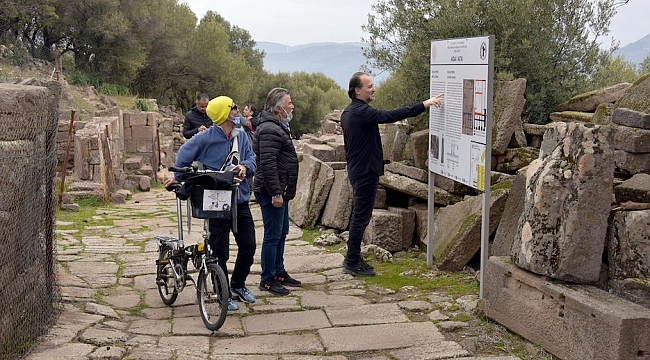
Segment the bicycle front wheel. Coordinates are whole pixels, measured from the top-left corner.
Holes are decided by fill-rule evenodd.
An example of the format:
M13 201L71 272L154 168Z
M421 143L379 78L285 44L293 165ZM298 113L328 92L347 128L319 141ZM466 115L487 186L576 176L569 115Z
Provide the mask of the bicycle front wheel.
M175 279L174 272L170 258L172 250L168 249L165 249L160 252L157 268L157 281L156 279L159 294L164 304L170 306L175 302L178 296L178 292L175 286Z
M214 331L219 329L223 324L227 316L228 308L229 289L226 276L220 266L216 262L207 264L205 269L200 270L197 285L197 292L199 303L199 308L201 316L206 327L210 330Z

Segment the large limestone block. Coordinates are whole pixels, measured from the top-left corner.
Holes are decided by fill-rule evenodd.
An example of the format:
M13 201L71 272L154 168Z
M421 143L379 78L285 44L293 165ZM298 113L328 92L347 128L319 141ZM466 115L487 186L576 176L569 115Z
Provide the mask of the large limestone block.
M493 241L489 251L490 255L503 256L511 256L512 252L512 246L518 230L518 223L524 208L526 182L525 169L518 171L514 181L512 181L508 197L504 206L504 211L502 215Z
M624 181L619 185L614 188L614 192L617 203L629 202L627 201L642 203L650 203L650 175L643 173L639 173Z
M289 208L289 214L291 219L300 227L313 227L320 215L334 180L334 172L332 168L318 159L308 154L304 154L299 164L299 173L296 194Z
M610 146L608 126L589 128L579 123L554 123L545 135L540 151L540 157L529 165L526 172L526 200L513 248L515 263L526 270L558 279L582 283L592 283L599 279L601 259L605 243L610 204L612 196L613 167L613 151Z
M411 134L410 142L413 154L414 166L421 169L427 170L429 163L428 157L429 151L429 130L425 129Z
M501 81L496 83L494 98L494 122L492 132L492 154L504 154L514 135L519 146L526 146L526 141L521 116L525 103L524 93L526 88L526 79L521 78L511 81Z
M554 112L549 115L549 119L554 122L580 122L587 123L591 124L594 119L593 113L582 112L572 111L564 111L560 112Z
M388 211L396 214L400 216L401 228L402 228L401 239L401 250L407 249L411 247L413 242L413 236L415 231L416 221L416 217L415 210L411 209L395 207L388 207Z
M410 160L411 156L408 147L409 142L408 125L400 123L385 124L385 133L382 137L382 146L384 159L394 161L400 161L408 159Z
M616 150L623 150L632 153L650 153L650 130L631 127L622 125L612 124L613 136L613 145Z
M650 210L640 210L638 211L620 211L614 212L610 226L608 245L608 250L609 270L610 278L620 279L629 278L641 278L650 277Z
M600 89L577 95L565 102L557 106L556 111L567 111L594 112L598 106L603 103L613 103L620 99L626 91L631 85L630 83L623 83L615 85L602 89Z
M648 359L650 352L650 310L592 286L584 285L569 285L548 281L545 277L536 275L514 266L507 258L491 257L488 262L484 288L485 314L509 329L564 360L615 360Z
M348 179L346 170L335 170L333 183L322 214L321 224L327 227L343 230L348 228L353 202L353 198L352 189Z
M50 92L47 87L22 85L14 84L3 84L0 84L0 130L0 141L10 141L28 139L32 139L39 133L47 129L50 123L49 119L51 109L49 108L50 98Z
M363 237L363 242L366 244L374 244L392 253L402 250L402 220L400 215L383 209L374 209L372 215L370 222L365 231Z
M442 208L436 215L434 225L433 252L434 261L440 270L460 271L481 247L481 232L483 196L474 196L455 204ZM489 216L489 234L493 233L500 221L508 194L508 189L500 188L491 192Z

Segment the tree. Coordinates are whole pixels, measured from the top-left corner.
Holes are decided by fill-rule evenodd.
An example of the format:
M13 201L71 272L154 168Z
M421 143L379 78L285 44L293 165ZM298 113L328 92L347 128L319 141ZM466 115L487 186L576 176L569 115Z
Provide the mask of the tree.
M375 15L369 15L368 23L364 28L370 35L369 48L365 53L377 68L389 70L401 77L409 91L408 103L420 100L429 87L429 75L430 40L437 39L495 34L495 69L498 74L527 78L526 105L524 115L530 122L547 123L548 115L554 106L571 95L581 87L595 69L600 53L597 38L608 33L609 21L615 12L613 0L588 0L460 0L380 0L373 8ZM403 104L389 104L399 106Z
M639 67L638 70L639 75L643 75L644 74L650 72L650 52L638 66Z
M625 82L633 83L637 77L635 64L625 60L623 56L621 55L614 57L609 53L606 53L602 58L595 72L593 73L589 82L589 87L584 89L586 91L603 88Z

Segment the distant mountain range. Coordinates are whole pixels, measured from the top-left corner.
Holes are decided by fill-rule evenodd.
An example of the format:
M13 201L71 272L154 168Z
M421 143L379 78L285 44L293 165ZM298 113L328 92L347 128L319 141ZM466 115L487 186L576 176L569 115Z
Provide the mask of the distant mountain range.
M269 42L257 42L257 48L266 52L264 60L264 69L270 73L303 71L310 73L320 72L331 78L346 91L351 74L360 70L362 65L366 64L366 60L363 54L363 47L368 45L360 42L346 43L314 43L292 46ZM388 73L374 75L374 81L377 85L388 77ZM374 73L379 73L375 69Z
M349 78L355 72L360 70L362 65L366 65L366 59L363 55L363 48L368 45L361 42L339 43L313 43L294 46L290 46L271 42L257 42L257 48L265 51L266 55L264 59L264 69L270 73L303 71L310 73L321 72L333 80L345 90L347 89ZM627 45L614 52L614 55L623 55L625 59L639 65L650 52L650 33L643 38L633 43ZM374 80L378 85L389 76L388 72L379 73L376 69L370 69L375 73Z
M623 55L626 60L634 63L638 65L650 54L650 33L648 35L633 43L627 45L621 48L614 52L614 55Z

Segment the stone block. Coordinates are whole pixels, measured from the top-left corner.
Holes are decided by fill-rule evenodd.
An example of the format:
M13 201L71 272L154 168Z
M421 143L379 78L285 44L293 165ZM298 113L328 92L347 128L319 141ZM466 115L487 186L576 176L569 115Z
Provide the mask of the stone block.
M620 98L631 85L630 83L621 83L606 88L600 89L577 95L565 102L557 106L556 111L564 111L566 110L571 111L594 112L599 105L603 103L614 103Z
M306 143L308 144L304 144L302 149L303 153L311 155L324 162L331 162L336 161L335 157L335 150L331 146L324 144L312 144Z
M130 127L137 127L146 126L148 125L147 120L147 113L125 113L124 115L126 120L127 116L128 116L129 121L128 122Z
M153 127L147 126L131 126L131 139L134 140L138 141L147 140L151 140L155 138L155 130Z
M650 309L650 277L644 278L611 279L609 280L609 291L614 294L619 296L627 300Z
M494 122L492 132L492 154L503 154L506 150L511 142L513 136L517 139L523 139L523 143L518 146L525 146L525 137L522 125L521 114L523 110L525 103L524 93L526 88L526 79L521 78L511 81L497 81L495 85L494 98Z
M380 176L379 183L387 188L392 189L405 194L425 200L428 198L428 184L412 179L408 177L396 174L386 171L383 176Z
M607 250L609 267L609 272L610 278L618 279L631 278L639 278L650 277L650 210L639 210L637 211L617 211L613 213L610 224Z
M377 192L375 197L375 201L373 207L373 209L386 209L387 207L387 193L386 188L380 185L379 185L377 189Z
M426 248L427 242L426 237L427 233L428 219L428 205L425 203L420 203L409 206L408 209L414 210L415 214L415 225L413 243L421 248Z
M161 117L161 115L157 112L148 112L146 113L147 119L147 126L150 126L157 130L158 127L159 117Z
M352 188L347 177L347 170L334 170L334 180L325 205L321 219L321 224L328 227L343 230L348 228L353 202Z
M525 198L525 188L526 181L525 172L522 168L518 173L511 185L508 197L505 203L503 213L493 241L489 250L490 255L503 256L512 256L512 246L518 230L518 223L524 208Z
M388 211L396 214L400 216L401 221L402 232L401 236L402 244L402 250L409 249L413 244L413 237L415 232L415 228L416 220L415 210L411 209L394 207L388 207Z
M614 150L614 160L616 169L623 173L627 174L650 173L650 153L632 153L621 150Z
M614 193L616 198L616 202L620 203L629 201L641 203L650 203L650 175L643 173L639 173L624 181L621 184L614 187Z
M607 126L588 127L580 123L554 123L544 137L539 159L533 161L526 171L526 199L513 249L514 260L517 265L530 271L557 279L579 283L595 283L599 278L603 251L605 247L607 224L612 196L613 170L613 153Z
M613 110L612 119L612 123L630 127L644 129L650 129L650 114L640 112L624 108L618 108Z
M509 259L500 257L491 257L488 262L485 276L484 301L486 315L512 331L543 348L559 358L566 360L642 360L650 360L650 310L592 286L586 285L568 285L558 282L548 281L546 277L533 274L512 264Z
M402 225L400 215L388 211L383 209L374 209L372 215L370 222L364 233L363 240L364 244L374 244L392 253L402 250Z
M434 185L439 188L453 194L458 195L476 195L476 190L471 187L461 183L455 181L444 176L438 174L434 174Z
M482 209L483 196L473 196L456 204L444 207L436 215L435 224L444 224L444 226L436 226L433 238L433 254L434 260L439 269L443 270L460 271L475 254L480 249L481 243ZM508 189L500 189L491 192L489 219L489 235L495 231L500 221L508 194Z
M538 158L539 153L539 149L534 147L521 147L517 148L510 148L505 150L503 155L498 155L496 164L491 164L492 171L507 172L514 172L530 164L534 160Z
M141 140L135 142L136 148L136 152L141 153L144 155L150 155L154 152L155 148L154 145L154 141L150 140Z
M303 154L302 158L299 163L299 172L296 195L289 209L290 218L300 227L313 227L320 215L334 180L334 171L325 163L309 154Z
M429 153L428 149L429 145L429 129L425 130L422 130L411 134L410 140L413 154L414 166L421 169L428 170L429 161L428 157Z
M613 145L616 150L623 150L632 153L650 153L650 130L631 127L622 125L612 124L613 141Z
M50 116L49 99L50 91L45 87L2 83L0 86L0 120L0 141L11 141L27 139L33 139L36 133L48 128L49 116Z
M142 166L143 162L143 158L140 156L136 156L128 158L124 162L124 168L129 170L133 170L138 169Z
M392 162L385 165L385 170L396 174L405 176L410 178L421 182L428 183L429 172L425 170L407 165L400 162Z
M332 147L334 150L334 162L346 162L345 150L345 146L343 142L328 142L328 145Z

